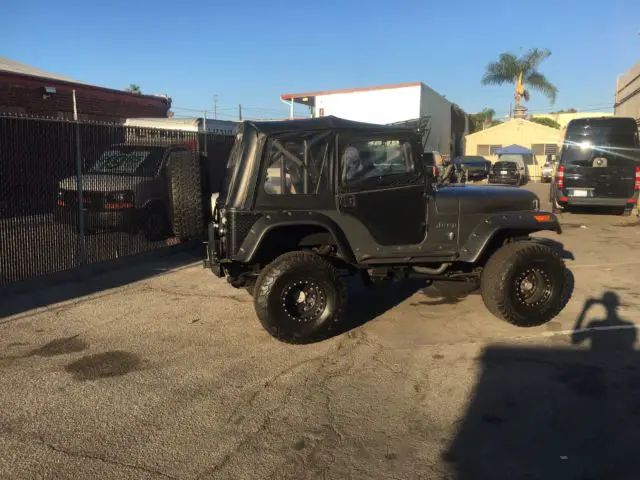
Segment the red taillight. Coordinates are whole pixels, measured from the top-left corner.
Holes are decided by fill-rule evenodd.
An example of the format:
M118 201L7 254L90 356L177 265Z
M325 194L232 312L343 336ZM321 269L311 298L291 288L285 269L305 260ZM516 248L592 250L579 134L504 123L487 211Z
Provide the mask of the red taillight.
M562 164L560 167L559 165L556 175L556 180L557 188L559 189L563 189L564 187L564 167Z
M434 164L433 169L433 177L436 178L438 177L437 172L437 168Z
M62 207L66 205L65 204L64 200L60 199L57 200L57 205Z
M109 203L105 203L104 207L106 211L107 210L133 209L136 206L132 203L128 202L111 202Z
M635 171L635 181L634 190L636 191L640 190L640 166L636 166Z

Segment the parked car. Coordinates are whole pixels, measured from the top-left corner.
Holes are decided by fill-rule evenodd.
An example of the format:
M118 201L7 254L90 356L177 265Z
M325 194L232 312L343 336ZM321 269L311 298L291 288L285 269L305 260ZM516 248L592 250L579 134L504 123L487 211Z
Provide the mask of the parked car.
M142 231L147 239L153 241L162 239L171 235L185 239L200 235L204 230L203 221L211 216L203 216L209 210L203 201L209 191L218 191L231 143L219 140L225 137L211 135L206 138L209 146L207 155L200 151L196 135L190 140L179 142L129 138L129 142L111 145L100 154L98 160L81 175L84 234L101 230L114 230L135 233ZM56 217L59 222L80 226L79 209L80 201L77 175L59 180L58 185Z
M517 163L510 161L499 161L492 165L489 175L489 183L494 184L503 184L516 185L518 186L522 184L522 175Z
M568 123L555 177L550 188L550 198L554 211L568 210L574 207L610 207L618 209L622 215L629 215L637 204L640 187L640 143L637 124L633 118L617 117L576 119Z
M186 162L192 163L190 157L196 154L183 144L167 144L151 143L139 144L130 143L112 145L101 154L97 162L81 175L84 224L87 232L102 229L114 229L135 232L141 229L149 240L157 240L169 235L171 231L172 207L170 197L172 188L178 197L200 195L200 172L198 171L197 179L198 184L188 184L172 172L171 179L168 170L170 163L175 167ZM78 224L78 207L79 203L77 176L61 179L58 185L57 207L59 219Z
M547 158L542 168L541 173L541 183L548 183L552 181L556 166L556 162L550 158Z
M453 163L459 167L464 173L466 180L475 181L483 180L487 178L490 170L491 162L482 156L461 156L454 159Z
M439 152L435 151L427 151L422 154L423 164L426 168L430 168L434 178L438 178L442 175L445 166L444 161L442 156Z
M503 148L498 151L498 161L509 161L517 164L520 173L522 186L529 181L529 172L528 167L537 165L533 151L527 148L514 144Z
M544 323L561 312L569 297L568 271L557 251L527 234L545 230L562 232L555 215L539 211L540 199L530 191L514 188L440 184L427 174L420 159L421 139L414 129L367 124L329 117L277 122L244 122L239 129L208 232L207 259L205 263L218 277L225 277L232 287L250 290L259 322L272 336L284 342L305 343L326 337L344 318L347 295L345 277L357 275L365 279L423 277L437 286L462 280L480 289L485 305L494 315L518 326L532 326ZM272 190L269 178L278 178L279 190Z

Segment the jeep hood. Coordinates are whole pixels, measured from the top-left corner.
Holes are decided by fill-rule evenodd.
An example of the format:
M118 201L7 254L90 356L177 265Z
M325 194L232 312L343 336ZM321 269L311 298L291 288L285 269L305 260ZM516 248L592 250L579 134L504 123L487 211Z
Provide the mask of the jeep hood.
M442 214L458 214L488 213L538 210L540 203L539 198L533 193L527 190L513 187L456 185L438 187L435 196L437 211Z
M95 174L86 174L82 176L82 185L83 191L102 192L112 192L128 190L132 190L143 183L149 180L149 178L123 175ZM77 181L75 175L61 180L58 184L59 189L64 190L69 190L73 191L77 190Z

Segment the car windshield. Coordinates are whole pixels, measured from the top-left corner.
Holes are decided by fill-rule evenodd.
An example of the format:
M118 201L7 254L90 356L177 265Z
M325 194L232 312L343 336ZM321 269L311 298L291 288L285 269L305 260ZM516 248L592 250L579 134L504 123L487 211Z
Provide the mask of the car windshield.
M101 173L142 176L153 176L157 171L162 159L164 148L160 147L120 146L112 147L103 153L100 158L93 167L89 169L88 173Z
M487 160L483 157L458 157L454 159L453 163L466 165L483 166L487 163Z

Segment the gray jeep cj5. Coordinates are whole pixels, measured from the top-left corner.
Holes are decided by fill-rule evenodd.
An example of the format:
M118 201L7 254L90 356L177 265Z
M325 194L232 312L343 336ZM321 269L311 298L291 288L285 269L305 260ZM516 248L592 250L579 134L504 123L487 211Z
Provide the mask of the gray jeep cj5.
M556 316L569 300L568 272L559 254L548 245L528 236L534 232L546 230L562 233L556 216L539 210L539 199L529 191L505 187L448 185L422 165L419 133L407 128L367 124L327 117L295 121L269 122L244 122L239 129L208 231L208 264L218 277L226 276L231 286L252 291L256 313L264 328L277 339L296 344L323 338L344 316L347 293L343 277L359 274L367 281L380 278L421 277L444 289L448 285L478 288L490 313L518 326L537 326Z

